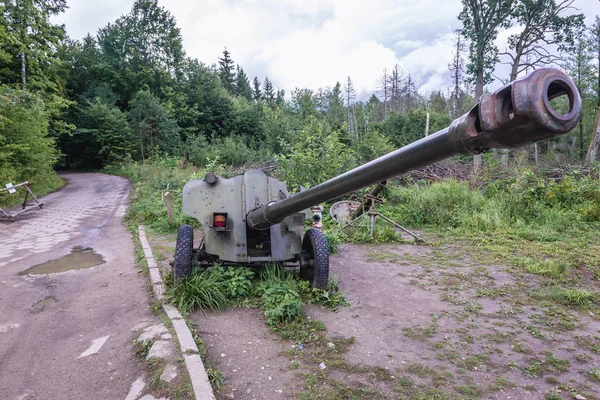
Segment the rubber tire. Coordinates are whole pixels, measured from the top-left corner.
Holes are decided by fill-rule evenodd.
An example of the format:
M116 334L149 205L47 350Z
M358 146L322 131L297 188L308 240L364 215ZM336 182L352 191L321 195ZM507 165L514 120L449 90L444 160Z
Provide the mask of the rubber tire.
M321 230L314 228L310 228L304 235L302 245L302 249L309 254L309 260L314 260L314 266L309 266L305 265L300 267L300 274L301 278L307 280L312 283L312 287L325 290L328 286L329 270L329 257L327 239Z
M177 285L179 281L186 278L190 275L192 270L193 244L193 228L189 225L181 225L178 230L176 244L173 266L174 283Z

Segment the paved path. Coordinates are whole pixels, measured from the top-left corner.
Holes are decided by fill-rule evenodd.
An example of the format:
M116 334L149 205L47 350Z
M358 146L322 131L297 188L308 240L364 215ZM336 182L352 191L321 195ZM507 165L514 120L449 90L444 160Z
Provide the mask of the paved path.
M134 249L131 235L124 227L122 219L127 207L129 184L125 179L97 173L71 173L62 175L69 183L65 188L42 199L45 205L42 211L35 210L21 215L14 223L0 223L0 399L124 399L133 383L143 372L142 365L132 358L132 340L136 337L131 328L155 319L148 307L149 295L145 287L147 279L138 275L134 262ZM96 267L46 275L17 275L29 267L67 255L74 246L91 247L105 259L105 263Z

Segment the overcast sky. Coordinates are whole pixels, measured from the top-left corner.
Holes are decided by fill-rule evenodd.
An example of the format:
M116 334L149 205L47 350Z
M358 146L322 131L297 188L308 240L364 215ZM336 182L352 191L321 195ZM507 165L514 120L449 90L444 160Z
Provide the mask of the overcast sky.
M360 98L364 99L377 89L378 78L385 67L389 69L397 63L411 74L419 91L423 93L447 87L450 79L447 66L452 57L452 30L461 27L457 17L461 9L461 0L189 0L159 0L159 4L167 8L175 17L182 34L186 54L207 64L214 64L226 45L234 61L244 68L250 79L257 75L262 82L267 75L277 87L285 89L288 94L296 87L316 89L344 81L347 76L351 77ZM56 19L58 23L64 23L71 38L80 39L88 33L95 34L99 28L131 10L134 0L67 0L70 10ZM587 17L588 25L600 12L600 2L596 0L576 0L575 4ZM499 41L502 48L509 32L500 34Z

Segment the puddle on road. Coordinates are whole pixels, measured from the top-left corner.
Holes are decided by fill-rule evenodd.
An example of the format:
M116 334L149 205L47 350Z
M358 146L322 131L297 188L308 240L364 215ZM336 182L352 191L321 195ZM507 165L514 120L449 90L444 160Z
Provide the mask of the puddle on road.
M53 297L49 296L40 301L37 302L31 305L32 308L35 313L43 311L45 307L50 305L56 303L57 300Z
M38 274L49 274L74 270L89 268L105 263L104 257L101 255L94 252L93 248L89 247L76 246L72 248L71 253L58 259L52 260L32 267L20 272L19 275Z

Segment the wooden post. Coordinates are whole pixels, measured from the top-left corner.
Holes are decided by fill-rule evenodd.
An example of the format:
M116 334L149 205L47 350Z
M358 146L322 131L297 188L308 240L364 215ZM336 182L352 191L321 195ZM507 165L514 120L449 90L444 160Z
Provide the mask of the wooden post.
M475 171L477 171L481 169L482 165L482 154L474 154L473 159L474 167Z
M173 217L171 199L170 192L165 192L164 195L164 199L166 204L168 216L168 222L171 224L173 221Z
M429 128L430 115L429 112L426 115L426 122L425 133L425 137L427 137L428 136Z
M599 159L600 159L600 106L596 117L595 121L593 137L587 152L585 160L585 167L588 168L590 164Z

